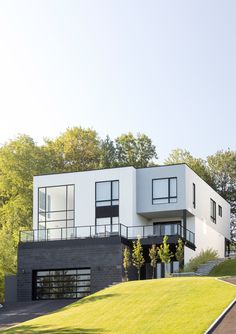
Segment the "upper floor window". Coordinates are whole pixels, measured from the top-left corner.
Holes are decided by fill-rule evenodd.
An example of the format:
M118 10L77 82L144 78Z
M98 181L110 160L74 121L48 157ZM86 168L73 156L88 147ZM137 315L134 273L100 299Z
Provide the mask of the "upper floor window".
M96 207L103 206L112 206L119 205L119 181L115 180L117 181L111 181L97 182L96 185Z
M38 190L38 228L41 229L57 228L72 227L74 226L74 185L67 185L63 186L59 186L41 187Z
M193 208L196 208L196 187L194 182L193 185Z
M173 203L177 202L177 178L175 177L170 177L172 178L168 178L154 179L152 181L152 203L154 204L158 204Z
M212 221L212 222L216 223L216 202L214 200L210 199L210 217Z
M222 216L222 208L219 204L218 206L218 214L221 218Z

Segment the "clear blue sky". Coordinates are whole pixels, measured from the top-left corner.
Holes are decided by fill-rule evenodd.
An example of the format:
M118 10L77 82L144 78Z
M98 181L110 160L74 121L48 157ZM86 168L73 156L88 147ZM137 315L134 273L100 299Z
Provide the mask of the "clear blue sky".
M166 1L150 0L146 1L132 0L27 0L0 0L0 144L20 133L30 134L40 144L43 137L55 137L71 126L93 127L101 137L108 133L113 138L128 131L145 133L150 136L157 148L161 163L173 148L179 147L188 149L196 156L205 157L221 149L236 149L235 133L236 123L236 0L230 0L172 0Z

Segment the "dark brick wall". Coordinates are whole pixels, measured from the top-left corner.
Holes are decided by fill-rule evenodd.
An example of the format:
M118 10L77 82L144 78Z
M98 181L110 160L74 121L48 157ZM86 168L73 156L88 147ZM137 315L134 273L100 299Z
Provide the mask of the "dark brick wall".
M122 282L122 252L123 244L121 238L117 236L107 238L92 238L63 241L55 241L28 243L20 243L18 249L18 278L17 283L18 301L28 301L32 299L32 271L34 270L51 269L70 268L91 267L91 293L95 292L106 287L114 282Z
M17 277L16 275L13 275L9 276L5 276L4 289L4 300L5 304L10 303L15 303L17 300Z

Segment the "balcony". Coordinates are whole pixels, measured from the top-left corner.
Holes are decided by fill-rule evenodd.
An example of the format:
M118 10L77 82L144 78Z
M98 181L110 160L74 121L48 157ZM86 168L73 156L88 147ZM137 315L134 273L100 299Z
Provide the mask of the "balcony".
M20 242L37 242L61 240L69 240L89 238L110 237L115 236L119 236L128 240L134 240L138 237L144 240L146 245L154 242L158 244L162 242L163 237L167 234L174 243L180 238L189 246L190 245L193 249L195 242L195 234L179 224L161 224L137 226L126 226L122 224L105 225L95 226L82 226L66 228L61 228L45 229L25 231L21 231L20 236Z

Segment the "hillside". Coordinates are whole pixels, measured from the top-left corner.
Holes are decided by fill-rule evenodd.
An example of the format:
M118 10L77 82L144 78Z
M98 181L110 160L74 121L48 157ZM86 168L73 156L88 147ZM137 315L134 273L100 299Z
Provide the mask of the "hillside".
M209 276L236 276L236 259L230 259L221 263L212 269L210 273L209 272Z
M139 333L146 334L164 334L168 333L181 334L199 334L204 332L223 310L236 296L236 287L213 278L172 278L168 279L140 281L134 281L117 285L103 290L82 300L76 302L59 311L24 323L11 329L1 332L1 334L6 333L23 334L50 334L106 334L110 333L115 334L135 334Z

